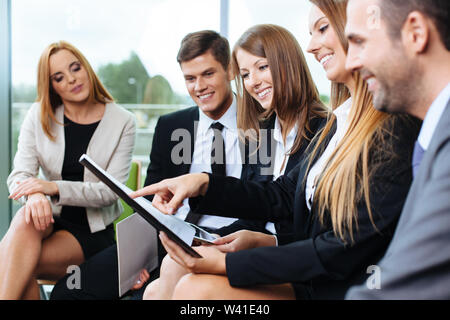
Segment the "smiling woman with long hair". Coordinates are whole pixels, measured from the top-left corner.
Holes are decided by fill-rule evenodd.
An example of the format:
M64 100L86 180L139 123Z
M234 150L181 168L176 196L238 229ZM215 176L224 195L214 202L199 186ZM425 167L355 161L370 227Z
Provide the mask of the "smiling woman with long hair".
M241 36L234 47L231 64L234 72L237 85L238 112L237 121L243 139L246 143L250 160L244 167L243 179L254 181L272 181L294 169L300 157L304 156L309 143L326 121L327 109L320 100L319 94L311 75L302 50L294 36L285 28L270 24L252 26ZM292 234L292 221L288 219L275 223L241 219L232 224L213 232L224 236L221 240L223 245L215 247L225 252L250 248L255 243L270 243L275 241L273 234ZM173 287L179 278L186 274L186 270L167 257L162 261L160 278L148 285L143 299L166 299L172 297ZM282 63L290 60L292 64Z
M112 97L104 87L81 52L69 43L61 41L50 45L44 51L38 64L38 100L31 107L21 127L17 153L14 159L14 168L7 180L11 198L21 202L23 206L16 214L8 231L0 243L0 299L39 299L39 292L36 279L56 280L64 276L69 265L78 265L97 252L114 243L113 221L119 216L122 210L118 197L105 185L81 166L78 160L85 152L120 181L125 182L128 176L135 139L135 120L132 114L114 103Z
M310 150L293 171L272 183L257 183L203 174L189 175L165 181L137 192L133 195L157 194L166 201L153 203L162 211L170 213L179 206L179 199L190 197L191 208L197 212L214 212L219 215L276 221L293 218L294 233L289 236L279 237L278 246L262 247L224 254L212 246L195 248L203 258L196 259L188 255L163 233L161 239L171 258L192 273L179 280L172 297L181 299L342 299L350 286L365 281L367 268L376 263L384 253L391 239L412 180L411 155L419 127L418 123L407 117L387 115L375 110L366 86L359 75L345 69L347 42L344 34L346 1L338 0L315 0L310 16L311 43L308 49L322 65L333 84L331 101L333 111L326 125L310 144Z

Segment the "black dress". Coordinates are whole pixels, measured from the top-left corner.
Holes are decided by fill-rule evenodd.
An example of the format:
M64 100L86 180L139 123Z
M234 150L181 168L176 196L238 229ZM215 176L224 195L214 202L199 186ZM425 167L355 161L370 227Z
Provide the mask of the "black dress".
M55 232L61 230L65 230L71 233L77 240L80 244L84 254L84 258L87 259L93 255L114 243L114 228L112 224L108 226L105 230L91 234L85 207L63 206L60 217L55 217L55 221L54 228ZM99 122L85 125L79 124L72 121L64 116L65 152L62 173L62 179L66 181L83 181L84 173L84 167L79 163L79 159L87 150L90 141L99 123Z

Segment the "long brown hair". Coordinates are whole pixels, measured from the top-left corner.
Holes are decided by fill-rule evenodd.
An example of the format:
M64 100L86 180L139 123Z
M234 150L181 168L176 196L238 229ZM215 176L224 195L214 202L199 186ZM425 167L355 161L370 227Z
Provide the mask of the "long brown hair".
M54 90L51 83L49 61L51 56L61 50L68 50L78 59L82 66L86 69L89 79L91 85L88 99L88 103L105 103L112 102L114 99L103 85L84 56L79 50L69 43L64 41L61 41L51 44L45 49L40 58L38 66L37 87L37 100L40 104L41 110L41 125L46 135L54 142L55 137L52 133L52 123L58 123L55 117L55 109L63 104L62 99Z
M248 132L255 132L258 136L260 127L260 121L269 118L275 111L284 124L283 129L283 136L287 136L287 129L298 123L298 131L296 139L290 153L292 154L298 151L310 130L309 121L315 117L325 117L327 113L322 103L317 89L314 83L301 48L294 36L288 30L276 25L265 24L252 27L245 32L236 43L232 55L232 66L236 78L238 107L238 128ZM242 77L241 78L236 54L240 48L256 56L266 58L270 67L273 89L273 99L271 108L266 110L245 90Z
M382 145L386 146L384 139L386 121L394 117L378 111L373 107L371 95L366 84L357 71L353 76L355 86L352 98L352 105L348 120L349 126L345 135L331 156L319 179L314 198L314 206L317 210L321 223L330 218L335 233L345 244L349 236L352 243L354 241L353 230L358 228L358 202L364 199L370 219L376 230L370 199L370 181L375 165L369 162L369 157L372 152L389 152L389 148L382 150ZM345 36L346 12L347 0L309 0L325 14L338 37L345 52L348 52L348 42ZM333 110L350 98L350 91L342 84L332 83L331 103ZM330 120L317 138L316 146L311 154L309 165L311 166L314 158L321 148L322 143L330 132L336 119L333 114Z

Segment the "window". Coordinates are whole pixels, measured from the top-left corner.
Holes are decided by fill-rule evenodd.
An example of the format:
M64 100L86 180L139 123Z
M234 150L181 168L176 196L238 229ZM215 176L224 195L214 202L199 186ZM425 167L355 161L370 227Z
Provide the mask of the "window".
M8 200L9 193L5 182L10 170L10 154L11 150L10 141L11 130L10 125L10 91L11 84L10 47L10 1L2 0L0 3L0 70L2 70L0 73L0 147L2 151L0 154L0 181L2 182L0 186L0 207L2 208L0 212L0 240L7 230L11 217L11 201Z
M106 0L81 0L70 3L58 0L0 0L0 18L1 23L0 36L2 44L1 67L11 69L12 80L5 76L0 81L0 93L3 127L12 134L2 136L1 147L10 150L5 155L7 159L12 159L16 152L18 135L24 116L36 97L36 72L39 58L46 45L63 39L76 46L87 58L105 85L119 104L135 113L138 123L138 133L134 158L142 160L144 173L148 164L153 132L158 117L163 114L192 105L176 58L181 40L187 33L205 29L220 31L228 37L232 46L244 31L251 26L260 23L281 24L294 34L305 52L309 41L308 18L310 5L309 1L287 0L194 0L189 2L177 0L130 0L125 2ZM321 67L309 54L305 53L312 73L321 94L329 95L330 85ZM9 168L8 161L3 161L2 180L6 181ZM1 197L7 199L7 189L0 189ZM8 96L12 86L12 99ZM11 26L7 23L11 17ZM12 215L9 211L7 220ZM10 111L9 102L13 105ZM11 130L9 123L11 114ZM0 228L0 236L4 230Z
M13 0L12 5L12 32L13 132L12 136L13 156L16 150L18 133L25 114L36 97L36 74L39 57L46 46L59 40L65 40L76 46L86 57L117 102L136 114L138 125L135 158L143 161L143 168L147 167L154 128L158 117L163 114L191 105L192 101L188 96L176 57L181 40L189 32L205 29L220 30L220 0L195 0L195 6L190 2L175 0L130 0L125 3L106 0L81 0L67 5L66 1L52 0Z
M258 24L266 24L266 23L279 25L284 27L294 35L302 48L312 75L320 93L324 96L329 96L331 86L321 65L316 61L312 55L306 52L310 39L308 23L311 5L309 1L281 0L274 1L272 0L229 0L229 34L230 44L233 45L246 30L252 26Z

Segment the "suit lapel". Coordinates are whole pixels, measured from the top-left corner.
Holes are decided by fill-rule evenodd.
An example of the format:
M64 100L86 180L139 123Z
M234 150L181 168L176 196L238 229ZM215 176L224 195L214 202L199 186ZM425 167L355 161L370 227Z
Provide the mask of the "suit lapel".
M197 108L192 109L192 112L190 112L189 117L187 122L183 119L181 119L182 123L186 123L186 128L189 132L190 136L190 141L191 145L190 152L190 162L188 163L184 163L180 166L177 168L180 168L179 175L181 175L188 174L190 170L191 165L193 161L193 157L195 145L195 143L197 136L197 131L199 119L199 107L195 107Z
M419 201L423 201L420 196L430 177L436 155L442 144L449 139L450 135L450 101L449 101L436 128L429 147L426 152L421 163L417 176L414 179L410 189L397 226L392 243L396 243L399 236L403 234L403 232L408 232L410 225L414 223L415 214L420 212L414 209L419 205ZM386 255L390 255L392 250L392 244L388 249L388 250Z
M55 175L61 176L62 172L63 165L65 153L65 146L64 113L64 104L55 109L55 118L58 123L53 123L54 132L56 133L56 141L51 143L53 149L50 156L54 159L49 163L54 163L54 168L52 169Z
M299 231L298 235L305 234L309 234L312 225L312 221L313 213L310 213L306 205L305 191L307 175L316 162L318 161L328 145L334 135L336 131L337 127L336 121L335 120L331 129L320 146L318 151L315 155L312 162L310 167L308 168L309 161L309 157L303 153L303 157L301 157L299 167L300 165L297 181L297 186L295 194L295 198L296 198L294 206L295 218L295 228ZM317 145L317 141L313 141L309 151L312 152Z
M449 138L450 134L449 130L450 126L450 101L449 101L434 132L431 142L429 147L425 153L416 178L414 179L422 182L419 184L423 184L429 177L431 173L432 167L432 163L436 156L436 154L439 150L442 143Z
M404 208L401 219L405 219L403 217L408 212L412 212L415 205L417 196L422 188L427 182L431 174L431 170L433 169L433 162L442 143L449 138L450 134L449 130L450 126L450 102L449 102L437 126L429 147L425 153L423 159L416 177L415 177L410 189Z

